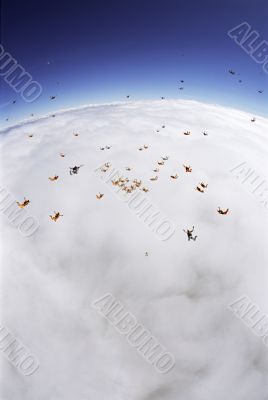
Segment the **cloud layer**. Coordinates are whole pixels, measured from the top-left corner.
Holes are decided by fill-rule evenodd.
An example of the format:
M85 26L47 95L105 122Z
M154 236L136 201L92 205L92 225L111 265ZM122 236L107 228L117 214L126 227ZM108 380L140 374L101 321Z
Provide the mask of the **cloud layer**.
M246 161L267 180L268 120L260 117L252 124L252 116L240 111L189 101L163 100L85 107L17 126L1 133L0 142L2 169L1 184L19 201L29 197L28 212L39 219L40 227L30 238L23 237L10 223L5 215L1 215L2 301L2 321L40 360L40 368L33 376L23 377L5 358L1 357L1 400L105 400L176 400L181 397L190 400L225 399L246 400L267 400L268 348L228 310L228 304L244 294L250 296L267 315L267 210L229 170ZM92 302L109 291L175 356L176 366L169 374L161 375L139 355L115 329L90 306ZM176 232L167 242L161 242L106 185L93 170L107 162L121 170L131 179L141 179L151 200L176 226ZM150 181L159 160L167 154L169 158L160 169L158 181ZM188 242L183 229L194 227L197 240ZM201 180L209 184L204 194L194 189ZM70 176L69 167L84 164L77 175ZM48 217L55 210L64 215L55 223ZM231 209L227 216L217 214L218 206ZM193 171L187 174L182 164L191 164ZM59 175L58 181L50 182L48 176ZM99 192L105 195L100 201L95 198ZM138 151L142 145L149 145L148 150ZM176 173L180 176L176 181L169 177ZM182 134L187 130L191 131L190 137ZM112 147L101 151L102 146Z

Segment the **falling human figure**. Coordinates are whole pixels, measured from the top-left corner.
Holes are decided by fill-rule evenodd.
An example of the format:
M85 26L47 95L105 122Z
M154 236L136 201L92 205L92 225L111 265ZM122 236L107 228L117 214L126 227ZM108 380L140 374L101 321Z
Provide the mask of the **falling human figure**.
M235 75L235 70L234 72L231 68L228 72L232 75Z
M178 174L173 175L169 176L173 179L177 179L178 178Z
M50 96L50 100L53 100L57 97L53 95L54 96Z
M65 156L65 154L64 153L60 153L60 155L63 159Z
M73 134L75 137L79 136L79 133L74 132Z
M136 187L140 187L142 183L142 181L137 179L135 179L134 178L133 183Z
M27 206L30 202L30 200L29 200L24 197L24 201L21 203L17 201L16 204L17 202L17 204L21 209Z
M207 189L208 184L205 184L203 181L202 183L201 181L200 186L205 189L206 187Z
M77 174L78 174L79 170L83 165L79 165L81 166L68 167L70 168L70 175Z
M256 118L252 118L251 121L251 122L255 122L256 120Z
M190 165L189 166L183 165L183 167L184 167L186 172L192 172L192 169Z
M51 181L55 181L60 177L56 175L55 175L52 177L47 178Z
M145 256L148 256L149 255L147 251L145 252Z
M100 195L96 195L97 200L98 199L100 199L105 195L101 193L98 194Z
M184 135L188 136L189 135L192 133L190 131L186 131L185 133L184 131Z
M193 240L195 241L197 237L198 236L194 236L194 238L192 234L194 230L194 226L193 225L192 230L187 229L187 231L183 230L187 235L188 239L188 241Z
M52 219L55 223L59 218L61 216L62 216L64 215L60 214L60 212L55 212L54 210L54 216L50 215L51 221Z
M204 193L204 189L203 189L198 186L197 185L196 190L202 193Z
M203 135L206 136L209 134L205 131L203 131Z
M219 207L218 208L217 212L222 215L226 215L229 211L228 207L225 211L223 210Z

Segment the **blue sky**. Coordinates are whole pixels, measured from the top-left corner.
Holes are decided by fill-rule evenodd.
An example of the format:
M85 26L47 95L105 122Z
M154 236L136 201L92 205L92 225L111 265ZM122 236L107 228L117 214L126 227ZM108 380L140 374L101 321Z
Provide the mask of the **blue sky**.
M268 3L263 0L205 0L201 2L196 0L158 0L112 1L102 0L66 2L61 0L40 2L29 0L27 2L3 0L1 12L2 29L1 34L1 42L6 50L43 86L43 92L39 99L32 103L25 103L1 78L1 95L0 100L1 126L9 125L32 114L39 115L59 109L84 104L124 100L126 95L130 95L132 99L157 98L164 96L168 98L185 98L220 104L245 110L255 114L268 115L268 93L267 86L268 76L262 71L262 65L258 64L227 36L227 31L242 22L247 21L260 35L261 39L268 40ZM178 90L180 78L184 80L183 91ZM236 71L237 75L230 75L227 71L231 68ZM52 95L58 95L52 102L48 97ZM264 93L258 94L258 89L263 89ZM16 100L16 104L5 104Z

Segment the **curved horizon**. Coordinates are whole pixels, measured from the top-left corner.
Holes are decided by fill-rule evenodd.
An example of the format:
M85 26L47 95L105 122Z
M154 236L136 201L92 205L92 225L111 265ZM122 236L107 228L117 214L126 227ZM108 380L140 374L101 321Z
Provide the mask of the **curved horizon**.
M80 105L75 107L71 107L60 109L55 109L49 113L45 113L41 115L27 119L27 118L17 121L14 125L10 125L6 127L2 128L0 126L0 131L1 133L5 132L22 125L30 124L42 119L49 118L53 115L58 115L69 112L85 108L106 106L115 105L125 105L129 104L153 102L161 101L172 102L176 101L181 102L191 102L224 109L232 111L240 112L246 114L250 117L254 118L268 120L268 115L254 114L250 113L249 111L224 105L217 103L213 103L201 101L193 99L185 99L167 98L163 100L155 99L142 99L126 101L116 101L100 103L93 103Z

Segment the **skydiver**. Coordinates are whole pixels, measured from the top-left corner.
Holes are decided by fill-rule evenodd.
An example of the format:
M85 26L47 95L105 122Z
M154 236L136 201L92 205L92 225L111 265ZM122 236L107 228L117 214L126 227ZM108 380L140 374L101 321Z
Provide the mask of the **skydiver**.
M52 177L47 178L51 181L55 181L60 177L56 175L55 175Z
M140 187L142 183L142 181L137 179L134 179L133 182L136 186L136 187Z
M78 174L79 170L83 165L79 165L81 166L68 167L70 168L70 175L77 174Z
M192 172L192 170L191 166L182 165L184 166L182 167L184 167L186 172Z
M50 215L51 221L52 219L55 223L61 215L62 216L64 215L60 214L60 212L55 212L54 210L54 216Z
M50 100L54 100L56 97L57 96L50 96Z
M222 210L219 206L217 212L222 215L226 215L229 211L229 209L224 210L226 211Z
M30 203L30 200L29 200L24 197L24 201L21 203L17 201L17 203L16 201L17 205L21 208L24 208L26 206Z
M194 238L192 234L194 230L194 226L193 225L192 230L187 229L187 231L183 230L187 235L188 239L188 241L193 240L195 241L197 237L196 235Z

